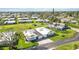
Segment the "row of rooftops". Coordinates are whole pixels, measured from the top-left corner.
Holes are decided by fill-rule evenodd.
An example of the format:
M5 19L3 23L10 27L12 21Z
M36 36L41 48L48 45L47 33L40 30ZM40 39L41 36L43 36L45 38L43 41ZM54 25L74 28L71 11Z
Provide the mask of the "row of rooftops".
M25 22L33 22L33 21L32 19L26 18L18 18L18 22L22 23ZM16 23L15 20L15 18L8 18L10 19L5 20L4 24L12 24ZM34 21L39 22L49 22L49 20L45 19L39 19L39 18L35 20Z

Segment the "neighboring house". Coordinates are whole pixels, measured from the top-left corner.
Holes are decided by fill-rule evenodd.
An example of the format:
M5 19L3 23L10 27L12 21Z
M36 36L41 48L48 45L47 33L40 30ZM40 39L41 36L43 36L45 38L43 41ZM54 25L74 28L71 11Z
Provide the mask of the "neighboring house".
M7 44L11 41L12 41L12 36L16 33L14 32L10 32L12 31L8 32L1 32L0 35L0 45Z
M38 19L38 17L34 15L33 14L31 18L34 19Z
M61 30L69 29L67 28L69 27L62 23L52 23L54 24L49 24L48 27L51 28L55 28Z
M31 20L19 20L18 19L19 23L23 23L27 22L31 23L33 21Z
M15 18L8 18L7 21L11 21L15 20Z
M48 16L48 18L54 18L54 16Z
M39 28L34 29L38 32L45 38L49 36L53 36L55 34L54 31L52 31L48 29L43 27L39 27Z
M46 19L38 19L34 21L39 22L46 22L46 23L50 21Z
M14 21L5 21L4 24L13 24L17 23L13 20Z
M29 18L17 18L20 20L29 20Z
M27 22L31 22L33 21L28 18L18 18L18 21L21 23Z
M61 18L60 21L63 22L69 22L71 20L67 18Z
M15 18L6 18L4 22L4 24L14 24L15 22Z
M37 39L38 35L35 34L35 30L31 30L33 29L29 30L23 31L23 33L25 36L27 41L32 41Z
M75 20L71 20L70 23L74 24L78 24L79 23Z

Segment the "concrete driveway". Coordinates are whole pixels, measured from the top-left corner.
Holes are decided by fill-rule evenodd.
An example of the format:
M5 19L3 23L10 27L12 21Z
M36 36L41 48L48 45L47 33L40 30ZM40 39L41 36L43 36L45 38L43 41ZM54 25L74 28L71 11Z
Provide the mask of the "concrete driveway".
M52 43L53 42L49 39L44 39L40 41L38 41L39 45L40 46L48 43Z

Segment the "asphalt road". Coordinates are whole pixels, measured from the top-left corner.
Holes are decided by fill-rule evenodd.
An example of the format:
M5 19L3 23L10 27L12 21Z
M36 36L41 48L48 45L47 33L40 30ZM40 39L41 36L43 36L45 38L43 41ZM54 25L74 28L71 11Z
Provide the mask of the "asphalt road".
M53 42L45 44L38 46L34 48L31 48L31 50L48 50L48 49L56 47L63 44L72 42L77 41L79 41L79 34L78 32L75 36L75 37L69 39L61 40L57 41L52 43Z

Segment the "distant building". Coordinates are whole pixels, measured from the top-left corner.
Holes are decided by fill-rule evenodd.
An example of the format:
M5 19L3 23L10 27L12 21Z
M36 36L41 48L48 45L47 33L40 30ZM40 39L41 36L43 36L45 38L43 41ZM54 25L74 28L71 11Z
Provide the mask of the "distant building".
M75 20L71 20L70 23L74 24L78 24L79 23Z
M39 22L46 22L46 23L50 21L46 19L40 19L40 18L34 21Z
M29 18L18 18L18 20L29 20Z
M15 21L5 21L4 24L15 24Z
M33 16L32 14L31 19L38 19L38 16L34 15Z
M66 18L61 18L60 21L63 22L69 22L71 20Z
M8 21L14 21L16 19L14 18L6 18L3 20Z
M18 18L19 23L31 22L33 21L28 18Z
M48 27L51 28L55 28L61 30L69 29L67 28L69 27L62 23L52 23L54 24L49 24Z

